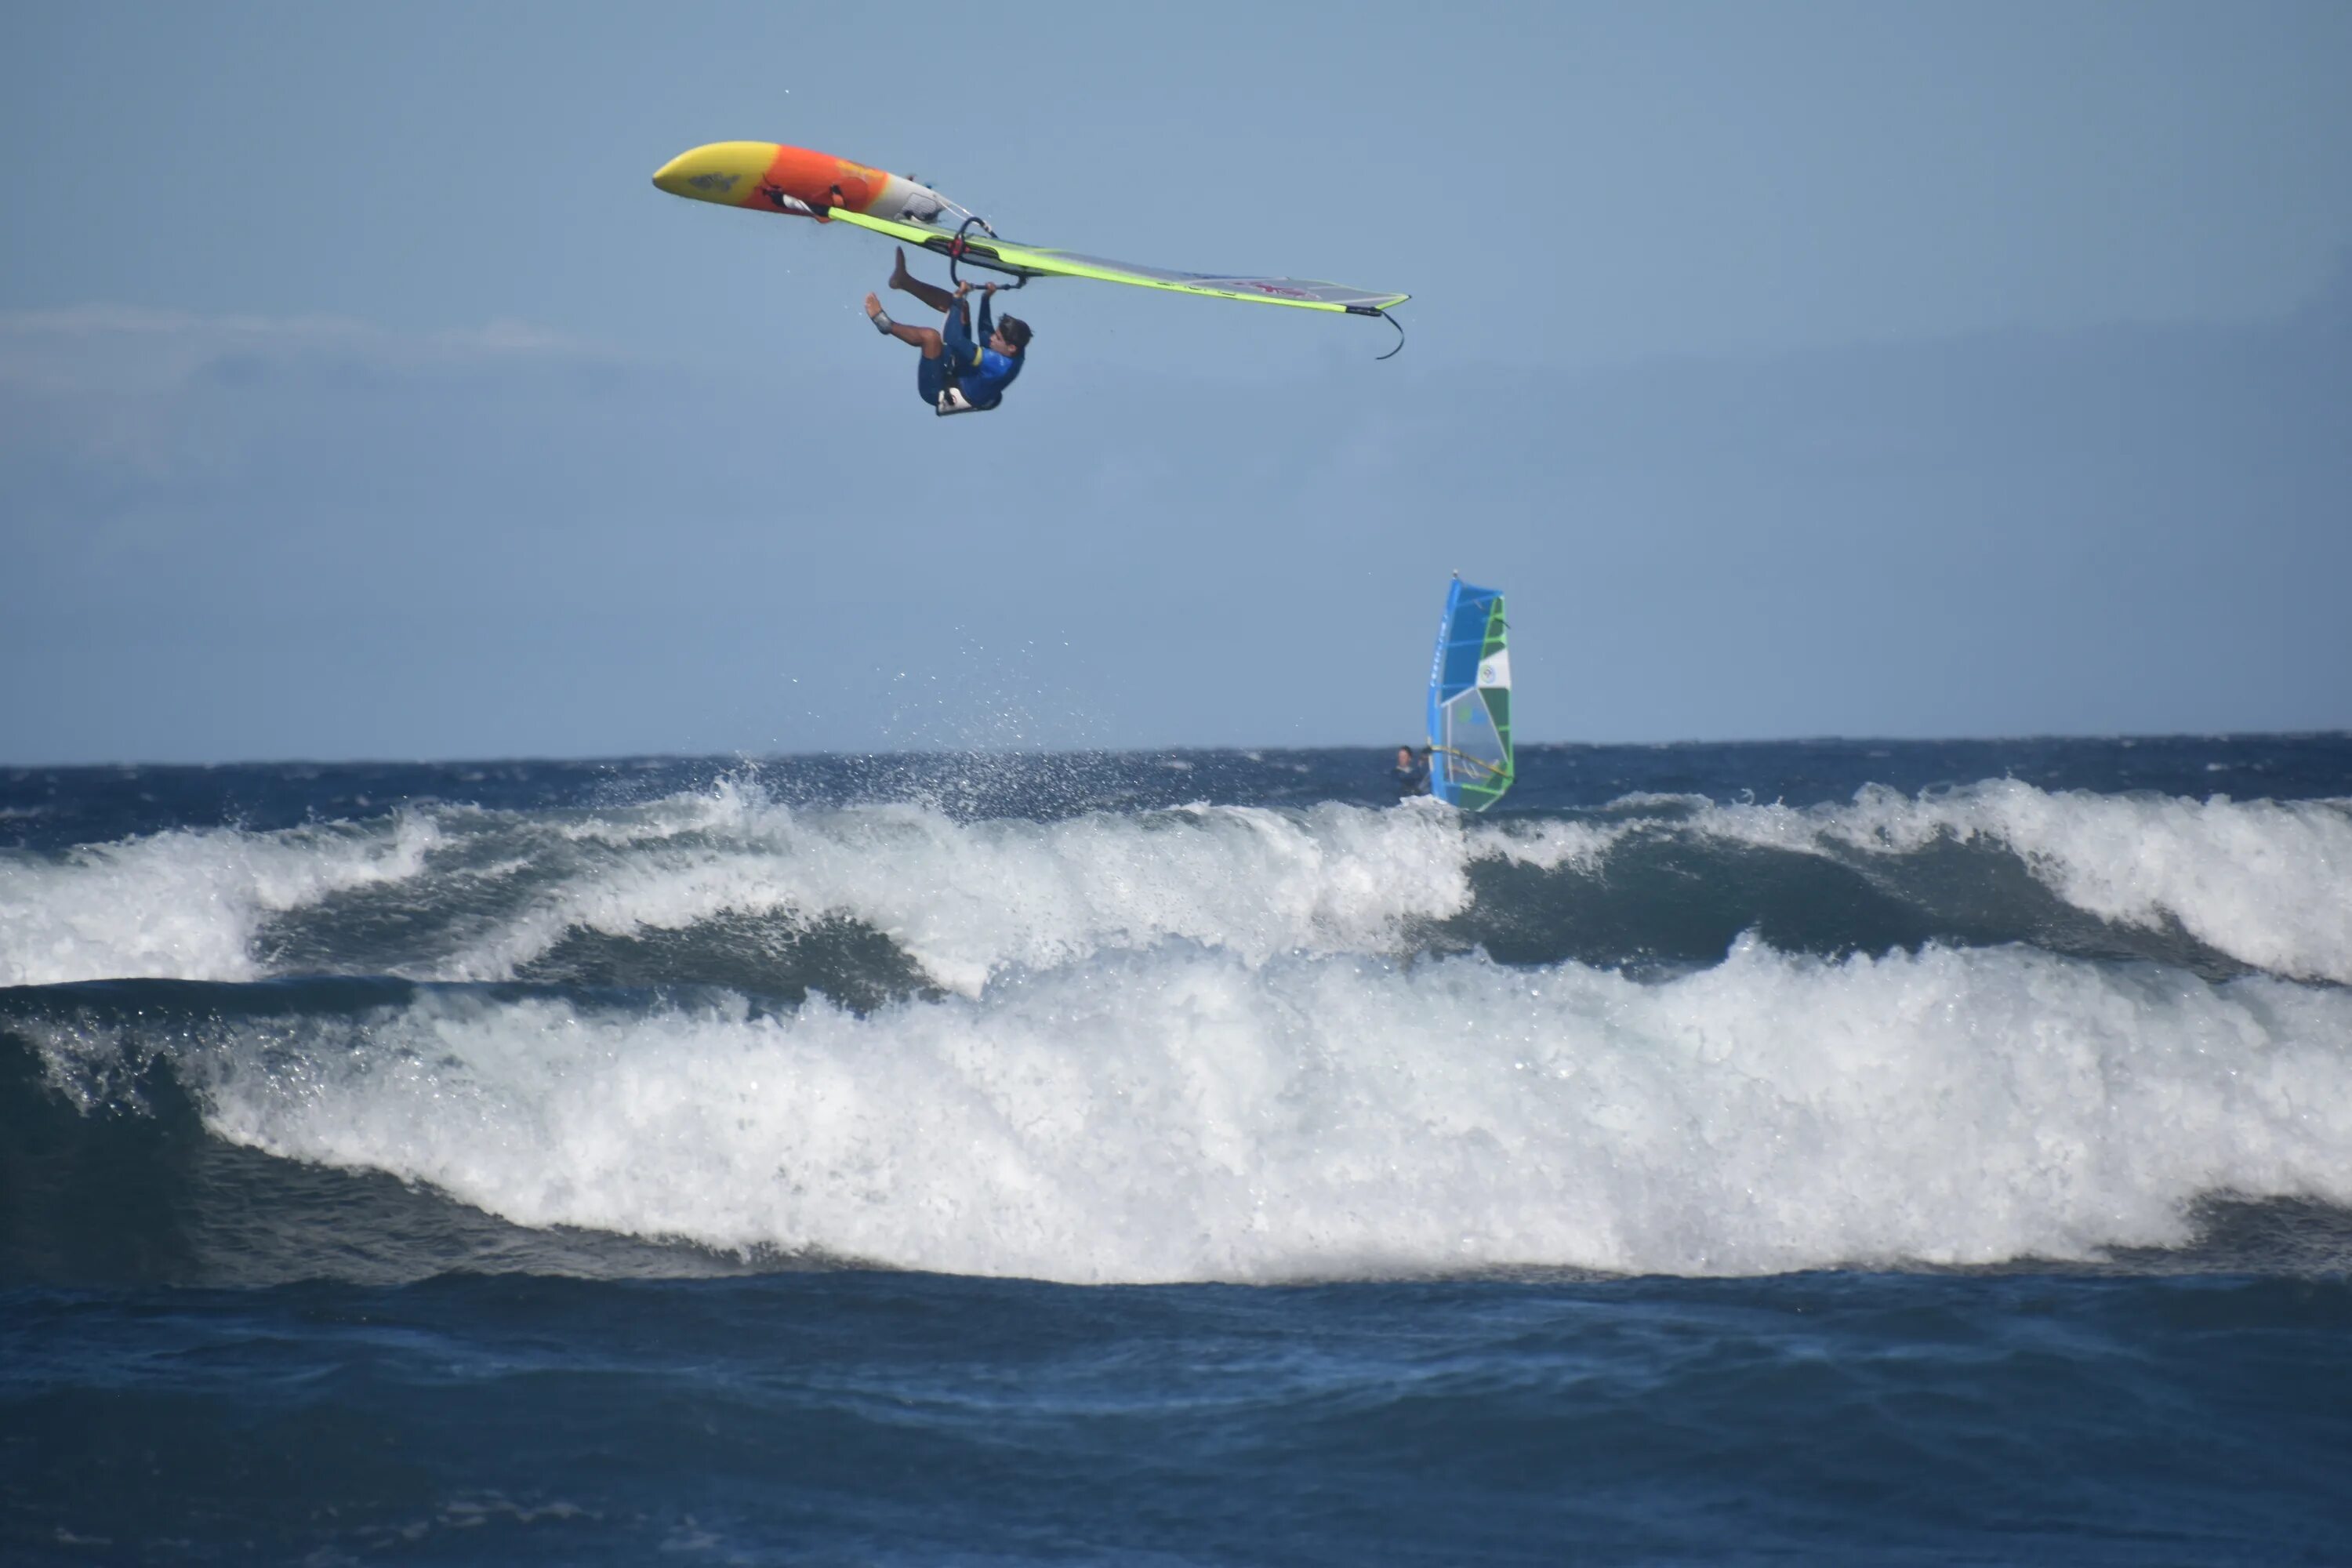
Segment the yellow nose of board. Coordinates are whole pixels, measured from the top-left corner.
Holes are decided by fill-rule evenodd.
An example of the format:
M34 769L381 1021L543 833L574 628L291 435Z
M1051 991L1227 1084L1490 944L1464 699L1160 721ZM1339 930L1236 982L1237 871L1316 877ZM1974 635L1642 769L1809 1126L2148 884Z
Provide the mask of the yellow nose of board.
M671 160L654 174L653 182L656 187L674 195L726 205L739 205L756 189L778 150L772 142L737 142L714 143L694 148Z

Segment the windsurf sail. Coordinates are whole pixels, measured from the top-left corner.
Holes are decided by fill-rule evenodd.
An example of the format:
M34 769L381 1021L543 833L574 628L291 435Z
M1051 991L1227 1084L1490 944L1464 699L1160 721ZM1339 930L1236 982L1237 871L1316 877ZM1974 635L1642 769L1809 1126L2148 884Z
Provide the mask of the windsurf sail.
M969 210L920 182L813 151L765 142L737 142L707 144L681 154L655 174L654 184L668 193L698 201L843 222L948 257L952 266L971 266L1013 278L1016 288L1034 277L1084 278L1142 288L1380 318L1410 296L1315 280L1233 273L1192 272L1144 266L1002 240Z
M1082 278L1191 294L1374 316L1409 299L1410 295L1364 290L1346 285L1298 279L1171 270L1081 255L1074 252L1014 244L986 236L964 235L926 224L834 208L829 216L948 256L964 265L979 267L1021 279L1049 276Z
M1427 731L1431 752L1431 794L1465 810L1481 811L1494 805L1515 780L1511 724L1511 685L1504 596L1498 591L1465 584L1457 576L1451 585L1436 642L1428 692Z

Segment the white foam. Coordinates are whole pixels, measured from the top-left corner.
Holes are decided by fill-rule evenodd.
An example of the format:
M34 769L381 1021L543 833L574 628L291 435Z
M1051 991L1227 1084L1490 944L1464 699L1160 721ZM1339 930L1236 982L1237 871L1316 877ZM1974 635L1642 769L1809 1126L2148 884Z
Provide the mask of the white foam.
M1301 813L1244 807L1196 807L1134 815L1091 815L1046 824L1004 819L964 823L917 805L796 811L731 793L718 801L684 800L645 817L615 818L570 830L622 850L548 889L532 906L442 968L445 978L503 979L578 928L618 935L688 927L728 914L846 915L887 934L942 987L973 995L1003 969L1074 963L1098 952L1188 940L1261 963L1284 952L1384 952L1397 944L1402 921L1455 914L1470 901L1463 825L1449 815L1321 805Z
M2154 929L2171 920L2205 944L2251 965L2285 975L2352 984L2352 800L2238 801L2047 791L2004 779L1911 798L1879 786L1865 787L1851 804L1797 809L1776 805L1707 806L1692 818L1695 830L1797 852L1916 853L1940 836L1993 840L2011 847L2059 898L2109 921Z
M341 890L418 876L441 834L432 817L403 811L372 827L309 826L263 834L225 829L179 830L114 844L77 847L56 858L22 852L0 853L0 985L51 984L109 978L156 977L241 982L262 973L250 947L255 930L268 915L300 908Z
M2110 921L2158 928L2171 921L2217 951L2279 974L2352 984L2352 801L2244 802L2049 793L2006 780L1915 798L1872 787L1849 803L1807 807L1710 804L1696 796L1629 797L1601 819L1471 819L1433 807L1375 810L1328 803L1304 811L1206 806L1034 822L962 819L920 805L792 810L730 780L709 791L604 811L521 814L429 806L365 827L181 832L51 858L0 851L0 983L22 984L136 975L236 980L257 975L252 940L264 919L370 880L426 876L417 899L449 919L375 963L415 978L511 979L577 930L625 937L738 916L855 920L889 936L940 986L972 996L1011 969L1080 964L1099 954L1188 941L1260 964L1288 954L1394 954L1412 945L1414 925L1463 913L1481 859L1596 875L1627 841L1685 833L1840 858L1915 854L1945 835L2006 846L2057 896ZM519 909L454 885L496 872L527 894ZM429 868L425 852L445 842L467 847Z
M1408 921L1446 918L1468 907L1471 845L1463 819L1443 811L1371 811L1334 804L1300 811L1202 806L1139 814L1096 814L1053 822L965 821L916 804L793 810L725 780L710 791L595 812L520 814L437 805L398 814L393 826L183 831L47 858L0 855L0 984L153 975L225 981L259 977L252 942L263 920L359 884L425 873L425 851L444 844L495 847L495 864L481 865L478 847L448 856L418 899L447 908L446 931L409 932L410 950L377 956L381 968L416 978L494 981L514 977L576 930L625 937L737 916L848 917L888 935L941 986L972 995L1007 967L1045 967L1181 939L1262 962L1286 952L1397 952ZM1605 837L1572 824L1549 824L1501 841L1508 854L1545 864L1594 852ZM541 883L520 910L488 919L471 912L473 884L503 874Z
M2215 987L2173 971L2096 964L2010 948L1831 962L1784 956L1745 941L1716 969L1653 986L1577 965L1512 971L1474 957L1400 966L1360 957L1287 957L1253 966L1238 954L1176 944L991 982L979 995L897 1005L861 1019L818 1003L784 1017L725 1009L619 1015L446 994L305 1039L278 1024L183 1060L217 1132L278 1154L421 1180L509 1220L834 1256L947 1272L1086 1281L1247 1280L1534 1264L1710 1276L1904 1260L1968 1265L2183 1240L2185 1204L2216 1190L2352 1203L2352 994L2256 976Z
M1559 818L1516 820L1506 817L1478 826L1469 842L1472 854L1548 870L1571 869L1588 874L1598 873L1612 850L1625 838L1656 826L1642 819L1622 819L1599 823Z

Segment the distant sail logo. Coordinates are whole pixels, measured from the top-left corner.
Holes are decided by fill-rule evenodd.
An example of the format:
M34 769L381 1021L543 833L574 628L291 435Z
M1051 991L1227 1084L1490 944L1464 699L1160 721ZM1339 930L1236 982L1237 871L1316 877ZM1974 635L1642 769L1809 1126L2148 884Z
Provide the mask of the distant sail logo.
M1493 661L1483 662L1479 669L1478 683L1482 686L1493 686L1498 684L1496 675L1496 668Z

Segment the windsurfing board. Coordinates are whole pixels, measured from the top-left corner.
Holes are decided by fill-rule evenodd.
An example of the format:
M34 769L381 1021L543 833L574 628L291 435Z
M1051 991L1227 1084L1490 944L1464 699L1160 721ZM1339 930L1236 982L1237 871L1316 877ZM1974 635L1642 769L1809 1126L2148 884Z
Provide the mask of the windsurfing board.
M919 181L811 150L758 142L725 142L691 149L656 170L653 184L667 193L712 204L844 221L890 238L1024 281L1031 277L1076 277L1176 292L1378 317L1410 296L1309 279L1163 268L1005 241L993 235L971 232L970 210Z
M956 207L943 195L918 182L830 154L776 143L746 141L717 142L695 148L667 163L652 178L656 187L675 195L721 205L829 219L830 208L899 222L934 224ZM779 195L793 205L777 202Z

